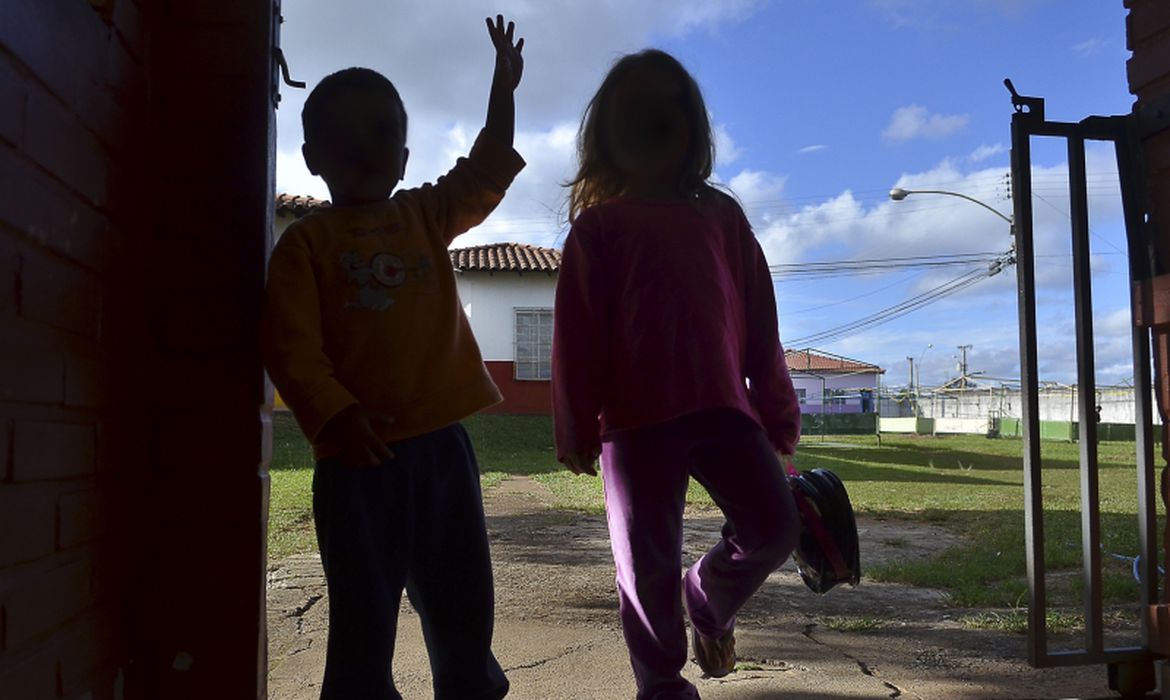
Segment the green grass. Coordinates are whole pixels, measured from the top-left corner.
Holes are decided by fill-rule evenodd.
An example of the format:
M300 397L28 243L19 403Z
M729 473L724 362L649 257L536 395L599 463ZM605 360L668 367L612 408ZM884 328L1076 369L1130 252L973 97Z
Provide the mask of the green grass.
M989 630L1022 634L1026 634L1028 630L1027 610L1023 608L1016 608L1005 611L981 611L959 618L959 623L970 629ZM1065 634L1084 630L1084 615L1058 611L1049 611L1046 616L1046 626L1049 634Z
M927 522L963 535L965 543L925 560L882 563L864 572L873 579L944 589L957 606L1016 610L1026 602L1021 441L970 436L943 437L883 436L880 447L873 437L833 437L827 445L813 437L803 442L796 461L801 468L826 467L838 473L847 484L855 509L873 516ZM465 421L480 460L483 487L488 490L510 475L530 475L551 489L556 507L592 513L604 512L600 478L575 476L556 464L552 443L552 423L548 417L476 416ZM1046 544L1046 563L1051 573L1048 598L1053 606L1078 606L1081 599L1080 577L1072 574L1081 564L1078 444L1043 443ZM277 414L275 423L270 532L270 558L275 560L292 553L314 550L310 502L312 457L288 414ZM1100 445L1102 540L1105 550L1129 556L1137 552L1134 444L1104 443ZM1103 587L1107 604L1137 601L1138 591L1126 563L1104 558ZM707 493L693 482L687 496L690 506L714 507Z
M270 464L270 483L268 553L269 561L274 562L293 554L315 551L316 547L312 518L311 491L314 460L309 446L289 413L276 413L273 417L273 452Z
M865 616L830 616L817 619L818 623L832 630L845 633L869 631L883 626L886 622L880 618Z

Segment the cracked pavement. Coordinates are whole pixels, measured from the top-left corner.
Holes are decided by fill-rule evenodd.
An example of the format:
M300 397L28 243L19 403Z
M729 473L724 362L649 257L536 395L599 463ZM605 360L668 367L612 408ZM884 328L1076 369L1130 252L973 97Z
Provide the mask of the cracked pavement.
M964 628L940 592L864 580L858 589L837 589L819 598L805 589L790 562L773 575L740 614L737 630L740 670L722 679L703 679L693 662L683 670L707 700L895 698L920 700L1006 698L1083 698L1108 696L1104 667L1033 670L1024 662L1024 636ZM484 494L496 581L496 653L513 686L509 698L520 700L599 700L634 698L634 688L617 617L617 603L604 517L551 510L551 497L537 481L515 476ZM319 558L305 554L274 564L268 576L269 697L275 700L317 700L324 661L328 604ZM959 541L956 536L930 525L860 519L864 565L893 557L920 558ZM404 598L394 665L395 683L405 698L431 698L429 669L417 616ZM691 562L720 536L718 512L688 512L683 561ZM830 629L830 620L865 620L864 630L845 632Z

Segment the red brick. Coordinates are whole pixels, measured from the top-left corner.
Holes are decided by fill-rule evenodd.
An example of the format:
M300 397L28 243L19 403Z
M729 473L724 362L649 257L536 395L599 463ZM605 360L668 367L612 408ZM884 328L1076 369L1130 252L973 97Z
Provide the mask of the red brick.
M28 156L91 203L101 207L106 201L107 155L99 142L74 115L65 110L57 101L40 92L30 95L25 137L25 150Z
M252 367L250 362L241 361L243 356L226 356L213 359L181 358L167 358L161 363L158 381L165 383L166 389L151 398L151 403L156 409L214 409L225 410L229 407L246 406L258 410L262 401L263 372L258 362ZM162 459L171 460L167 455L162 455Z
M215 246L238 245L240 240L239 228L240 216L239 212L251 205L242 189L225 188L220 184L195 183L187 186L164 187L158 196L158 205L155 211L155 238L185 241L179 245L187 245L197 240L200 247Z
M127 649L123 622L127 612L122 605L106 603L80 617L55 639L57 643L60 674L64 698L77 698L86 690L93 690L93 699L111 695L119 661L125 660Z
M104 368L95 358L72 352L64 357L64 404L72 407L95 408L101 404L104 393Z
M102 84L97 71L104 67L105 48L111 33L99 16L85 3L54 0L45 2L13 1L0 2L0 45L22 62L48 86L50 91L83 115L90 113L98 106L93 103ZM68 37L68 41L61 41L59 37Z
M132 0L121 0L115 3L113 21L117 36L134 56L141 60L146 49L147 29L140 11L136 3Z
M0 221L51 249L92 269L102 269L105 263L104 241L108 231L108 223L100 213L69 192L64 185L57 182L16 154L7 146L0 143L0 190L7 196L0 198Z
M156 152L182 153L183 157L169 163L166 175L169 181L179 187L219 180L228 183L241 177L241 169L246 161L246 135L238 130L227 130L193 127L170 127L164 129L160 128L153 143Z
M1134 3L1128 16L1130 32L1131 48L1140 48L1143 43L1158 34L1170 30L1170 4L1162 0L1154 0L1145 2Z
M93 339L98 338L100 327L101 289L96 276L76 266L49 256L30 251L21 256L18 294L19 314L28 319L40 322Z
M19 285L20 249L18 242L0 226L0 320L8 320L15 315L18 307L17 294ZM4 202L4 198L0 198L0 202Z
M236 311L227 311L238 306L238 294L212 291L202 298L172 300L156 309L156 323L162 337L164 351L175 354L213 354L246 347L258 342L256 335L256 320Z
M4 700L50 700L58 697L58 677L57 650L53 648L44 648L18 661L0 666L0 687L4 692ZM0 649L4 649L1 641Z
M152 57L163 70L179 79L211 80L227 76L241 76L257 83L268 75L271 63L270 42L266 39L258 42L253 40L254 31L249 28L239 25L218 24L212 25L186 24L171 26L155 39L156 54ZM225 8L228 3L213 3L216 9ZM196 3L183 2L188 7ZM250 3L256 7L260 3ZM197 55L199 60L192 60Z
M194 79L190 81L178 81L158 87L156 95L161 105L162 116L161 123L168 127L231 130L239 126L241 111L250 104L254 105L257 99L253 83L234 76L225 76L210 80ZM199 110L190 109L192 104L201 105Z
M1170 174L1170 130L1166 130L1146 140L1143 144L1144 156L1147 172L1153 176Z
M17 482L26 482L69 478L92 474L95 469L95 431L93 425L26 421L17 420L14 425L12 479Z
M154 437L141 422L126 418L124 412L120 416L106 420L98 425L98 459L97 472L102 477L106 477L130 474L144 473L151 463L151 443Z
M12 436L13 428L12 421L0 418L0 482L7 483L12 480Z
M55 490L37 485L32 486L5 484L0 486L0 533L5 533L0 539L0 567L31 561L50 554L54 551L54 530L52 523L55 516Z
M101 534L101 524L99 520L99 493L91 489L82 491L74 491L60 494L57 500L55 512L56 520L56 548L65 549L92 540ZM108 489L104 497L109 498Z
M51 632L94 604L93 587L93 566L89 558L73 559L56 567L23 572L18 579L8 582L1 596L5 612L5 648L15 649Z
M61 402L64 394L63 369L63 357L59 349L45 342L38 342L0 331L0 400L10 402L57 404Z
M1130 91L1135 94L1140 94L1145 87L1170 73L1170 33L1166 33L1156 41L1147 42L1143 45L1135 47L1134 55L1127 61L1127 69Z
M265 26L272 12L272 3L243 3L231 1L207 2L192 3L181 0L170 0L168 11L169 18L176 23L215 25L231 24L236 25L243 24L255 26Z
M22 144L24 137L24 130L27 106L27 90L21 79L4 63L0 62L0 138L14 144Z
M159 552L158 578L149 587L158 595L151 595L147 612L151 620L150 638L161 640L209 640L221 637L223 629L230 627L244 631L256 629L263 613L264 589L264 548L263 525L258 519L250 526L237 525L229 526L200 525L187 527L165 527L160 530L160 541L168 543Z
M268 485L267 480L261 477L258 466L241 460L234 473L194 474L177 475L164 479L160 484L161 491L172 494L162 515L162 523L170 525L230 525L244 523L254 526L261 521L261 505L265 503ZM209 504L216 504L210 509Z

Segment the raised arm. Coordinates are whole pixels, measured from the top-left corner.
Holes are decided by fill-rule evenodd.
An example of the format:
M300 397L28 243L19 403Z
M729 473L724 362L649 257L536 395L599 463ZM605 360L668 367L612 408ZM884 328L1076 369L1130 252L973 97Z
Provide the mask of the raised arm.
M524 63L522 53L524 42L523 37L514 42L515 24L509 20L505 28L503 15L497 15L494 22L491 18L485 19L489 34L496 51L495 68L493 76L484 131L503 145L512 146L514 138L515 115L514 92L518 86L522 76Z
M514 92L520 81L523 69L522 49L525 41L521 38L513 44L515 28L511 21L505 26L502 15L486 21L496 54L494 70L485 125L476 140L467 158L460 158L452 170L432 184L426 184L405 195L416 202L426 220L428 230L441 237L444 244L449 245L457 236L482 222L498 205L514 178L526 163L513 148L515 125Z

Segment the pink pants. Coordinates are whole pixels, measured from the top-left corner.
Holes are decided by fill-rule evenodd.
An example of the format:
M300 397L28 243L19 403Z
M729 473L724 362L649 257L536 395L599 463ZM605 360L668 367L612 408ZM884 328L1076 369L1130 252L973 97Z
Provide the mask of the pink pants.
M697 689L680 675L689 650L683 619L682 597L694 627L704 636L718 638L734 627L736 612L793 551L799 534L798 516L784 470L760 427L737 411L721 410L693 414L659 425L626 432L603 445L602 466L608 525L616 568L621 620L638 689L637 700L698 698ZM689 476L704 486L725 515L722 539L681 576L683 510Z

